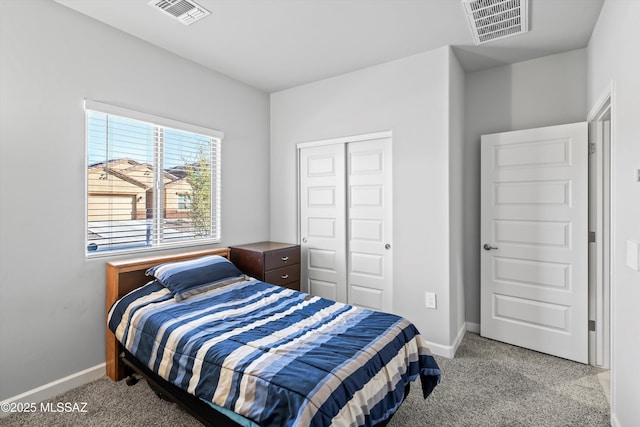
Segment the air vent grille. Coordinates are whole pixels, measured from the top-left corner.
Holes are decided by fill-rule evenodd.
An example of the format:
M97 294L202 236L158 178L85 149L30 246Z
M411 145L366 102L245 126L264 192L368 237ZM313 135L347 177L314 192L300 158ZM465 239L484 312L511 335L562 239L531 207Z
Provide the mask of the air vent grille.
M190 25L195 22L211 14L210 12L193 1L189 0L153 0L148 3L148 5L176 19L186 25Z
M475 43L477 45L519 34L524 33L528 31L528 0L462 0L462 2Z

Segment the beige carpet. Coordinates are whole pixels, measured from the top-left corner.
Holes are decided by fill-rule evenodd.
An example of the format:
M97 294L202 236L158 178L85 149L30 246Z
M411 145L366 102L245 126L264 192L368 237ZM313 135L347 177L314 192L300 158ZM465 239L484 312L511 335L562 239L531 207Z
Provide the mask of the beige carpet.
M457 426L591 426L610 426L609 404L597 376L601 371L595 368L482 338L474 334L467 333L454 359L436 358L443 371L443 380L426 401L420 396L420 387L416 385L388 427ZM55 406L59 403L86 404L86 413L51 413L15 414L0 420L0 426L197 426L201 425L173 404L158 399L143 381L129 388L124 381L114 383L105 377L49 400Z

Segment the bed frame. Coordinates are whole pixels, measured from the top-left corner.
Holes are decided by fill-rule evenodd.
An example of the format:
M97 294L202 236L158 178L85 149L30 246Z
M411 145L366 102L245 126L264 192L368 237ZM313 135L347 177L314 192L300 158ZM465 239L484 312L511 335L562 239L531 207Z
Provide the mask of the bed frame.
M148 384L159 397L177 403L180 407L193 416L206 426L240 427L240 425L196 397L191 395L156 375L122 347L111 330L106 326L106 375L114 381L119 381L131 375L135 372L145 378ZM147 269L162 263L191 259L209 255L217 255L229 258L230 248L218 248L168 255L156 256L108 262L106 266L107 273L106 288L106 316L115 302L128 293L148 283L150 279L145 273ZM387 420L377 424L375 427L385 427L392 417L393 413ZM409 383L405 388L404 399L408 395L410 388Z

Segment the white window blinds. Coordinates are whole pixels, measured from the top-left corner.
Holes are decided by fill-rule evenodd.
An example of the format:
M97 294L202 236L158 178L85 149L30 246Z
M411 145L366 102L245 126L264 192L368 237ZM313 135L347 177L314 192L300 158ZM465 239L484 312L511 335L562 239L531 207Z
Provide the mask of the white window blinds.
M220 154L221 132L100 103L86 101L87 167L87 197L86 201L87 227L86 252L90 255L107 252L210 242L220 240Z

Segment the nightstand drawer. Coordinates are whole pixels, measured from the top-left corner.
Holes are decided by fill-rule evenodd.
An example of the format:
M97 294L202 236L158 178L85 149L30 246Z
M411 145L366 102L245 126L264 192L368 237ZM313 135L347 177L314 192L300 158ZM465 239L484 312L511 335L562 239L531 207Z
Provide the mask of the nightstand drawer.
M300 291L300 282L298 281L296 282L288 283L280 286L283 287L288 288L296 291Z
M294 264L300 264L300 249L297 245L293 247L274 251L265 252L265 271L285 267Z
M299 282L300 278L300 266L296 264L276 269L265 272L265 282L281 286L284 286L290 283L295 282Z

